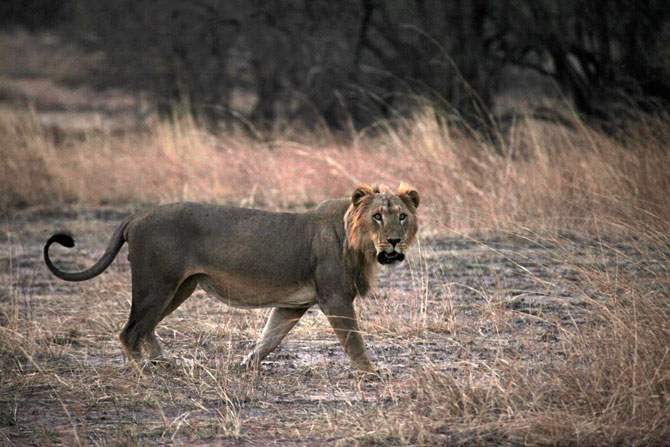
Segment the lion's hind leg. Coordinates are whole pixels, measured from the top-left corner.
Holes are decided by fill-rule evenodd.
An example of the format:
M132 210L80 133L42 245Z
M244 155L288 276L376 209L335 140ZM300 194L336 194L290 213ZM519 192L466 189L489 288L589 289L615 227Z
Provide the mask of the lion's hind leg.
M197 281L193 276L181 283L174 295L167 306L163 311L157 323L157 324L169 315L175 310L187 299L191 296L197 285ZM150 358L153 360L161 358L163 354L162 349L155 335L155 326L144 338L145 345L149 348Z
M191 296L197 286L197 281L195 276L191 276L182 282L179 286L176 292L166 308L161 315L159 322L161 321L169 315L175 310L187 299Z
M141 345L143 341L147 343L152 357L161 355L161 349L153 332L157 324L163 317L180 288L178 282L157 284L157 281L146 281L140 284L135 280L137 275L133 275L132 304L129 319L120 335L120 339L126 356L131 360L139 361L142 357Z

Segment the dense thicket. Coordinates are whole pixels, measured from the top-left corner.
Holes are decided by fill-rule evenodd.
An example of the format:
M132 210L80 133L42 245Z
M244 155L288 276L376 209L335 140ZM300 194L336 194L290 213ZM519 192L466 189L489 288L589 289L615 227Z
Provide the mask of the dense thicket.
M230 116L233 89L248 91L255 100L247 117L258 123L270 123L279 115L292 119L316 110L330 124L338 125L348 118L358 123L399 108L399 98L406 98L405 93L418 93L448 107L470 121L487 119L503 77L513 67L539 72L553 81L582 114L608 120L618 109L612 105L623 103L650 106L670 99L670 10L664 0L612 0L595 2L584 0L355 0L193 0L118 0L111 2L79 0L72 9L75 34L92 49L105 51L105 66L101 80L150 91L161 108L186 99L195 110L220 117Z
M68 22L71 22L75 8L75 0L4 0L0 2L0 27L5 29L10 28L22 27L32 31L35 30L56 27Z

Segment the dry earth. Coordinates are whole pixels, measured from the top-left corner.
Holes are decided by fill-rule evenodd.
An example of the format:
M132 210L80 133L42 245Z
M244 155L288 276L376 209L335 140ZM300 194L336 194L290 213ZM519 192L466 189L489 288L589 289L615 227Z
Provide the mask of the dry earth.
M637 262L635 241L585 237L572 234L548 236L503 234L435 240L424 237L405 266L381 272L377 292L357 302L371 357L391 372L388 380L369 382L350 375L349 364L322 314L312 309L276 351L268 357L260 373L241 371L234 366L255 341L262 328L265 311L243 311L227 307L199 291L159 326L158 333L172 361L144 367L140 373L124 362L117 336L129 311L130 285L126 247L104 275L84 283L65 283L50 275L43 264L41 252L44 241L56 230L71 230L78 245L72 250L54 248L53 257L62 268L76 269L91 265L102 253L112 230L130 209L102 208L31 208L7 214L2 225L0 244L0 371L0 445L239 445L280 445L364 442L403 443L397 440L378 440L366 425L368 415L412 397L405 386L422 370L446 371L457 380L466 380L462 371L480 371L483 380L499 358L527 365L529 373L561 361L562 337L583 320L589 284L579 279L583 268L614 272L624 264ZM447 430L436 438L447 444L456 435Z

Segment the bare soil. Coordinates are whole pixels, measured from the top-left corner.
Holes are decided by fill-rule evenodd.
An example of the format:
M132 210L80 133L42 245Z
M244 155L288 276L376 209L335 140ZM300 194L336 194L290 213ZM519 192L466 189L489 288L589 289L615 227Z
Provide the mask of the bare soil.
M371 357L390 373L386 380L366 381L351 374L349 364L324 317L313 308L257 372L242 371L235 366L260 335L266 311L233 310L199 291L160 325L157 331L170 360L143 366L140 372L124 361L117 336L126 320L130 305L130 278L125 247L107 272L88 283L65 283L47 272L41 253L44 242L55 230L71 230L77 244L74 250L53 248L53 257L62 268L73 270L89 266L100 256L114 227L131 209L102 208L30 208L5 215L0 242L0 445L301 445L366 443L403 444L403 439L379 439L365 426L367 417L412 396L406 385L425 369L446 372L458 380L464 380L463 371L479 370L484 378L498 358L526 364L530 373L561 361L564 333L581 324L589 299L588 283L581 274L585 268L613 275L617 269L639 263L641 282L655 260L639 260L639 242L628 237L594 238L576 234L499 234L423 240L403 267L381 271L376 291L370 297L356 300ZM433 443L450 443L461 438L447 429L431 438ZM479 439L478 443L495 444L496 440Z

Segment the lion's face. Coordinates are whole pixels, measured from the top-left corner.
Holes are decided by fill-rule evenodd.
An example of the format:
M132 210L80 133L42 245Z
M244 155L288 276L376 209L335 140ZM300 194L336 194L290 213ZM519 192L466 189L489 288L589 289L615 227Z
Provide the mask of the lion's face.
M367 185L361 185L354 192L352 196L352 203L345 217L345 224L347 231L350 245L371 257L375 257L378 262L383 265L389 265L402 262L408 247L413 243L418 227L416 212L419 202L419 197L417 192L402 186L397 193L392 193L386 186L371 187Z

